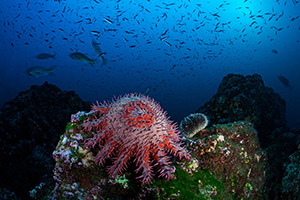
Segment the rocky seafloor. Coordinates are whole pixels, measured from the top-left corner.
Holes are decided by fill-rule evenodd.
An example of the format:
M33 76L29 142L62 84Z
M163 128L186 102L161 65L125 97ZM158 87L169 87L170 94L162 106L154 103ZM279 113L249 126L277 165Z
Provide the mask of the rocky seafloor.
M181 161L175 158L171 160L175 168L174 179L170 180L155 176L151 184L141 185L136 179L134 159L122 176L108 177L104 166L94 165L93 152L84 150L84 146L78 137L73 137L70 130L74 133L80 129L80 121L72 127L68 126L71 115L80 111L89 112L91 103L82 101L74 92L63 91L56 86L46 82L40 86L32 86L29 90L22 92L15 98L5 103L0 110L0 154L1 166L0 199L63 199L67 197L75 199L154 199L298 199L300 194L298 185L300 185L299 158L299 136L300 130L290 130L286 124L285 101L271 88L265 86L261 77L256 74L245 76L234 74L229 74L223 78L216 94L206 104L195 110L208 116L210 124L192 138L185 137L183 132L182 139L191 155L191 160ZM52 153L62 147L67 150L73 162L71 168L63 158L54 160ZM54 179L54 168L56 175L60 172L60 180ZM71 147L76 141L78 145L77 150ZM87 163L84 169L80 163Z

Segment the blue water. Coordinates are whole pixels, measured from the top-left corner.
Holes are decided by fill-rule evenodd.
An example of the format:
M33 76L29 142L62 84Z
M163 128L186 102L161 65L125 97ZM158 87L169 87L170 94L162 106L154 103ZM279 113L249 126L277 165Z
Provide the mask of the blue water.
M74 90L83 100L96 101L110 100L114 97L128 93L142 93L151 85L150 96L156 99L174 120L180 122L184 116L194 112L214 95L223 77L229 73L236 73L244 75L259 73L263 78L266 86L271 87L287 101L287 117L289 128L300 127L300 72L300 16L300 4L293 0L262 1L248 0L212 1L180 0L174 1L146 0L121 0L117 1L107 0L64 0L32 1L11 0L0 2L1 77L0 82L0 105L16 96L20 91L28 89L33 84L40 85L46 81L56 85L65 90ZM98 41L108 63L102 66L100 60L94 67L88 63L72 60L68 55L78 50L94 60L97 56L91 45L93 35L90 31L98 31L101 36ZM33 66L49 67L56 65L55 75L34 77L26 75L26 69ZM35 56L41 53L57 54L55 59L39 60ZM278 80L277 75L282 75L289 79L292 89L286 87ZM271 51L277 50L277 54ZM165 36L169 37L162 41Z

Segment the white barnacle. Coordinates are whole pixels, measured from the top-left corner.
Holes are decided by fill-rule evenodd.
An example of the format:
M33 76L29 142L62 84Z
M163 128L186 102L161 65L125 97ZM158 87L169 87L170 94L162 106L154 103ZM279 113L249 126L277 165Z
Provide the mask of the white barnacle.
M219 135L217 139L219 142L224 142L225 140L225 139L224 135Z

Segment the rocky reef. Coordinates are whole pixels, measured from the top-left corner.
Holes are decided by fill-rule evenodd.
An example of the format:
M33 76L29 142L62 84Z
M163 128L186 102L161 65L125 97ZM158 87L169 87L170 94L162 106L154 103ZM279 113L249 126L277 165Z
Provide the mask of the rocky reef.
M265 87L260 76L256 74L248 76L230 74L225 76L217 92L210 101L196 111L207 115L210 122L207 127L201 126L202 121L193 120L189 123L183 123L185 127L180 135L176 130L176 124L164 123L168 128L153 127L152 131L166 131L171 134L176 133L176 139L172 140L163 133L161 139L154 133L150 138L141 133L148 134L152 124L156 124L148 113L153 111L149 105L152 101L141 101L144 103L131 103L127 105L123 99L119 102L124 112L116 107L109 107L107 103L91 106L95 111L89 113L91 103L84 102L73 92L66 92L46 82L41 86L32 86L29 90L22 92L14 99L4 104L0 110L1 151L0 155L1 165L0 199L30 199L29 194L34 199L154 199L299 199L299 153L300 131L287 129L285 114L285 101L270 88ZM117 138L111 133L118 130L134 132L130 138L122 135ZM119 159L123 169L114 174L111 167L116 165ZM135 178L146 177L145 171L151 173L151 178L141 182ZM148 139L139 143L133 142L134 135ZM196 130L196 134L183 133L186 130ZM124 151L129 148L125 157L117 151ZM105 157L105 162L99 161L104 156L99 156L102 152ZM157 142L148 143L154 136ZM138 111L131 107L139 105ZM104 120L100 120L105 115L110 116ZM187 156L180 156L183 152L187 152ZM190 158L181 160L177 158L187 157ZM169 176L164 177L166 169ZM106 147L108 151L101 151ZM143 154L142 160L138 158ZM156 113L157 107L153 106ZM114 114L118 114L115 119Z
M297 155L300 150L296 148L300 143L300 129L294 129L289 132L285 133L273 140L271 144L265 149L267 153L268 161L267 179L266 186L266 192L268 195L269 199L298 199L299 196L293 191L293 188L289 188L289 186L296 185L300 185L300 181L296 177L300 178L300 171L292 167L293 166L297 168L297 165L300 161L300 157L290 155ZM295 173L290 173L293 171ZM296 178L292 179L291 177Z
M203 106L198 109L195 113L202 113L208 116L211 124L222 124L242 120L250 121L254 126L258 133L260 143L263 148L267 147L274 138L289 130L287 126L285 100L281 98L279 94L275 92L272 88L266 87L260 75L256 74L246 76L235 74L228 74L223 79L215 95Z
M51 199L93 199L97 198L106 199L126 199L130 198L137 199L180 199L184 198L193 199L262 199L265 181L266 159L265 152L260 148L256 132L251 123L245 121L222 125L215 125L207 129L203 129L192 139L182 137L181 142L174 133L173 129L169 122L164 123L160 109L154 109L153 101L141 96L133 96L119 98L111 103L93 105L91 112L79 112L71 116L71 121L67 126L65 133L61 136L53 155L56 162L54 170L55 188L41 184L31 191L31 197L38 199L42 198ZM140 165L147 170L151 163L151 173L159 175L154 177L152 183L142 184L135 179L140 175ZM112 165L118 162L124 173L111 176ZM123 160L131 148L136 149L126 163L120 162L115 157L120 155ZM191 154L192 158L181 160L175 158L184 155L187 150ZM99 157L99 150L104 151L102 154L106 155L106 161L99 165L97 160L104 159L104 156ZM163 172L172 169L172 179L162 176ZM143 124L148 124L147 120L140 119L140 115L150 116L148 127ZM86 145L90 140L97 141L94 145ZM182 141L186 144L186 148L179 146ZM160 152L158 148L167 150L166 153ZM164 134L159 134L165 130L171 132ZM146 128L141 132L137 127ZM115 146L122 146L125 148L112 148ZM195 126L194 122L185 125ZM159 124L167 126L165 128L158 126ZM168 162L160 161L164 159L170 160ZM154 110L160 114L152 114ZM177 138L172 141L173 134ZM101 142L103 137L107 142ZM145 160L144 164L138 160ZM143 136L148 140L144 141ZM117 125L114 120L118 120ZM131 139L126 142L126 138ZM107 143L112 143L107 147ZM126 137L122 136L126 133Z
M68 125L65 133L60 138L58 145L53 153L53 157L56 161L54 173L54 177L56 184L52 194L55 199L94 199L98 197L113 199L118 196L127 195L131 194L133 198L139 198L133 194L140 194L136 192L121 193L122 184L118 184L120 177L127 178L125 172L130 173L131 178L135 177L140 180L142 185L149 184L155 174L167 179L172 179L174 169L169 160L170 156L189 159L189 156L184 148L179 145L180 137L177 132L176 128L166 116L162 109L154 100L147 96L131 94L121 97L110 103L93 105L91 112L79 112L71 116L71 121ZM134 172L126 169L132 162L136 166ZM32 192L33 197L37 197L37 189ZM130 185L136 181L129 181ZM135 189L140 187L130 187ZM106 171L102 166L105 165Z
M75 113L79 110L89 110L90 103L82 101L81 98L72 91L63 91L56 86L46 82L40 86L32 85L29 90L18 93L17 97L3 104L0 110L0 130L1 134L0 143L0 175L1 179L0 186L1 190L0 195L0 199L4 199L4 196L14 196L20 199L30 199L29 195L29 191L41 182L49 183L53 182L53 169L55 162L52 157L53 152L61 134L69 120L71 114Z
M143 185L138 181L136 181L137 172L133 159L126 169L122 176L110 177L106 169L112 162L108 162L101 166L95 164L96 151L85 147L83 142L91 136L84 128L83 122L91 113L80 112L72 117L71 123L68 124L65 134L62 135L53 155L56 161L54 176L56 183L54 189L45 185L40 185L31 191L32 197L38 199L42 198L49 199L93 199L97 198L106 199L194 199L262 199L265 180L266 158L264 151L259 146L256 132L253 128L252 124L248 122L240 122L223 125L217 125L203 131L201 136L198 136L192 140L184 138L188 150L192 155L192 159L180 161L173 156L169 164L175 166L173 179L169 180L162 177L154 177L153 183ZM153 171L159 171L159 167L157 166L152 168Z
M53 154L56 163L54 169L54 173L55 187L47 185L38 186L31 191L31 196L36 199L44 198L47 199L93 199L119 199L138 198L139 193L137 191L141 190L141 183L138 184L133 177L134 173L134 165L127 164L128 168L123 175L119 175L112 177L107 173L107 169L112 162L107 162L103 165L97 165L95 158L98 151L85 147L85 141L93 137L90 131L86 131L83 123L88 118L96 114L92 112L79 112L71 116L71 121L67 126L65 134L61 135L59 141Z
M220 125L214 125L207 129L203 129L200 133L191 140L186 140L187 144L187 149L191 152L193 160L189 163L177 163L180 167L175 174L177 177L174 182L158 181L155 184L157 189L156 194L159 199L167 199L171 198L180 199L187 197L187 199L263 199L264 190L266 166L266 155L259 145L257 133L250 122L241 121L233 123Z
M297 151L293 153L293 154L289 156L289 162L286 163L286 170L284 174L284 176L282 180L282 185L281 189L282 195L281 194L282 199L295 199L300 198L300 151L300 146L299 144Z
M263 147L267 154L268 167L266 173L266 179L265 190L266 196L270 199L280 199L282 195L281 193L282 187L281 183L286 169L285 163L289 162L289 155L296 151L300 142L299 130L289 130L286 121L286 115L285 100L271 88L265 86L260 75L256 74L245 76L237 74L229 74L224 77L215 95L203 106L196 111L207 115L211 124L219 124L232 122L240 120L246 120L251 122L258 133L258 137L261 147Z

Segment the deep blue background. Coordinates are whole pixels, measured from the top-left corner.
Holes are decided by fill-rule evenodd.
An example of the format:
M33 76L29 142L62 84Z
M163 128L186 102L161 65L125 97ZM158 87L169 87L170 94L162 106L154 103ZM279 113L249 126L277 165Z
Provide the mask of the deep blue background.
M134 92L144 92L148 86L152 87L149 95L157 100L173 119L178 122L209 100L216 91L222 77L229 73L236 73L245 75L257 73L263 77L266 86L271 87L287 101L287 117L290 128L300 127L300 63L300 17L300 3L290 0L273 0L267 1L245 0L215 1L178 0L174 1L146 0L122 0L118 1L104 0L77 0L55 1L11 0L0 2L0 38L1 42L0 49L1 54L0 105L16 96L20 91L28 89L33 84L41 84L45 81L55 84L64 90L75 90L84 100L97 101L111 100L112 97ZM73 60L69 57L70 53L77 51L81 52L92 58L98 57L91 45L92 36L91 31L99 31L102 36L98 39L108 64L101 67L100 61L93 68L90 64ZM26 69L36 65L46 67L57 65L54 76L31 77L25 73ZM44 52L57 54L56 59L38 60L35 56ZM278 80L277 75L283 75L288 78L293 88L287 88ZM161 36L167 29L166 40L171 46L160 40ZM104 18L110 19L113 23L108 23ZM271 49L276 49L278 54L273 53Z

